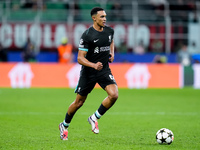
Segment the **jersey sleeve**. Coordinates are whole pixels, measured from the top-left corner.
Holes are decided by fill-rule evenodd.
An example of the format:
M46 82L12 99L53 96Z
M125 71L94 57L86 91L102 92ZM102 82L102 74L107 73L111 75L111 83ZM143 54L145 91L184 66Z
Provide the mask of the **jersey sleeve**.
M114 30L115 29L111 28L112 37L112 41L114 38Z
M107 28L106 32L108 32L110 36L109 37L110 40L112 41L114 38L114 29L109 26L106 26L106 30Z
M85 32L84 32L81 37L79 43L79 48L78 49L83 51L87 51L88 52L89 45L88 38Z

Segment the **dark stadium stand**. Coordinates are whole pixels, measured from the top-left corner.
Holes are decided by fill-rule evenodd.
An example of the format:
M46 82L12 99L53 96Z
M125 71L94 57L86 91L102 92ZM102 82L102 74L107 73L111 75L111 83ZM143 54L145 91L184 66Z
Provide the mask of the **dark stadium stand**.
M149 63L151 61L149 53L153 53L152 57L155 52L152 47L152 42L159 39L163 42L162 48L160 53L174 53L173 58L171 62L176 62L174 55L180 48L180 41L190 47L191 40L188 38L190 33L188 24L193 23L198 23L199 18L198 13L199 15L200 1L198 0L189 0L191 1L183 0L182 1L176 0L169 0L163 1L155 0L112 0L108 1L100 0L75 0L71 1L63 0L43 0L39 1L25 0L24 1L14 0L10 1L6 0L0 0L0 29L2 24L8 23L12 23L16 24L20 23L35 24L33 23L65 24L70 26L68 35L73 39L74 34L72 28L77 24L91 24L90 9L96 6L104 7L107 13L107 20L108 24L117 25L123 24L127 30L127 25L146 25L150 31L149 44L146 48L143 59L147 59ZM44 50L42 46L40 49L40 53L37 57L38 61L47 61L52 62L57 61L55 58L56 47L50 48L49 55L50 56L46 57L48 50ZM129 46L126 52L133 52L131 57L124 55L116 55L116 62L123 61L131 62L132 60L141 62L140 57L143 57L134 53L133 48ZM6 47L9 51L9 61L20 61L19 54L20 49L15 47L13 43L11 47ZM198 60L198 53L193 57ZM166 42L170 43L170 46L166 47L167 43ZM172 39L165 40L168 36ZM166 34L171 30L170 35ZM52 35L54 35L54 31L52 31ZM14 39L14 35L10 36ZM46 60L46 58L50 58L50 60ZM119 46L115 48L118 50ZM124 39L127 40L128 36ZM76 50L77 52L77 48L75 45Z

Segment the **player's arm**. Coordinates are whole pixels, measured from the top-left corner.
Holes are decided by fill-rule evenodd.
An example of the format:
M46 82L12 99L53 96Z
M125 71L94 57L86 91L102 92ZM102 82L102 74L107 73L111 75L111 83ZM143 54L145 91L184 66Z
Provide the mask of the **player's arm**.
M112 40L110 47L110 55L109 62L111 62L111 64L114 60L114 40Z
M84 66L90 67L95 69L96 70L100 70L104 67L103 66L101 62L93 63L87 60L85 57L87 53L87 51L78 50L80 51L78 51L78 55L77 59L78 63Z

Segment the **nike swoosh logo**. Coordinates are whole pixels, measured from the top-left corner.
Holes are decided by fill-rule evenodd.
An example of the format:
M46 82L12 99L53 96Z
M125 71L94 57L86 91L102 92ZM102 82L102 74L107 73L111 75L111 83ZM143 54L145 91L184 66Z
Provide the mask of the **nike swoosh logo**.
M95 44L99 39L95 40L94 41Z

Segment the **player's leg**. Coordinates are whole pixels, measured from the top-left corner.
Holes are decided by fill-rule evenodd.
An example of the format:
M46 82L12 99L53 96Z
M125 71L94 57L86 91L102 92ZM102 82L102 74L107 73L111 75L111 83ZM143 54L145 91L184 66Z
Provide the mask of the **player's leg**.
M118 98L118 88L116 84L109 84L111 85L107 85L105 89L108 95L103 101L99 108L96 111L93 115L88 118L88 122L90 123L92 127L92 131L97 134L99 133L98 123L97 120L101 118L101 116L105 114L108 109L111 108Z
M88 96L82 96L79 94L78 93L74 102L72 102L72 103L69 107L65 117L64 124L65 127L68 127L73 117L76 112L84 103L87 97Z
M116 84L109 84L111 85L107 85L105 89L108 95L104 100L102 103L103 106L107 109L108 109L115 103L118 98L118 88Z
M65 119L64 121L59 124L60 134L60 138L63 140L68 140L68 128L71 121L73 117L76 112L84 103L87 97L88 96L82 96L78 94L77 95L75 101L70 105L66 114Z
M94 115L91 117L96 120L96 119L100 119L102 115L104 115L104 113L110 108L113 106L113 104L116 102L117 99L118 99L118 88L116 84L110 84L110 85L107 85L105 89L108 95L103 101L98 110L94 113ZM96 117L96 119L94 117Z
M79 80L79 82L75 90L75 94L76 92L77 94L75 101L70 105L66 114L65 119L59 126L60 130L60 135L61 139L65 139L62 137L66 137L68 136L63 135L64 132L68 134L68 131L67 130L72 119L77 110L83 105L87 97L88 93L92 92L91 91L94 87L96 83L96 81L91 79L91 78L81 76ZM65 132L66 130L67 132Z

